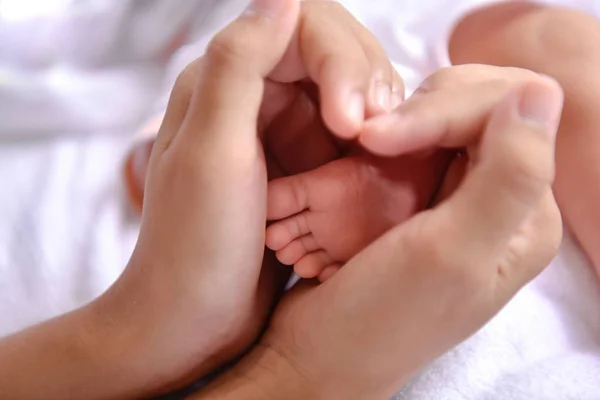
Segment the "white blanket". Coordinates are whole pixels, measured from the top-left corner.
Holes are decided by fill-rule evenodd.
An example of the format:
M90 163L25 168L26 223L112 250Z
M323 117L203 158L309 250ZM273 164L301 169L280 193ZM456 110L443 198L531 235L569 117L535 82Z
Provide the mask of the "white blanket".
M206 35L180 53L170 68L155 55L179 29L160 17L166 13L180 25L191 12L196 25L214 28L240 9L245 0L221 1L217 15L208 0L153 0L146 3L144 15L129 31L122 29L122 21L137 15L138 0L113 0L102 2L52 0L65 8L35 9L33 2L48 4L50 0L1 0L0 5L0 233L0 336L44 319L70 310L94 298L111 284L122 271L135 242L139 222L130 214L123 196L120 168L132 134L144 116L159 111L175 72L190 59L200 54ZM479 333L429 367L399 394L397 399L600 399L600 299L599 286L579 248L567 234L559 256L543 274L525 289ZM348 0L344 2L380 38L412 90L424 76L443 64L443 37L450 22L468 6L482 1L424 0ZM99 18L109 34L91 41L88 26ZM60 47L50 35L70 39ZM120 40L118 32L127 33L128 41ZM31 38L25 32L46 32ZM586 6L590 12L597 4L589 1ZM31 10L39 11L32 21Z
M476 335L434 363L398 395L397 399L423 400L428 399L461 400L468 399L489 400L493 399L544 400L600 400L600 291L596 277L571 235L567 234L559 255L545 272L532 283L523 289L503 311Z

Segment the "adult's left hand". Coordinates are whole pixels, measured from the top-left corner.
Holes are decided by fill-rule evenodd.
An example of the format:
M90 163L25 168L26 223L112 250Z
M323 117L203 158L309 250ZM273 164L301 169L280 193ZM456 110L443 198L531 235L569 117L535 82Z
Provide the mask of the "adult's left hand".
M107 326L131 326L127 337L137 336L140 331L151 333L133 344L127 352L135 363L166 371L148 387L166 389L188 382L210 371L241 352L254 341L262 329L277 292L281 289L287 275L280 269L270 253L263 256L267 178L312 169L343 154L333 135L348 137L358 134L365 117L384 112L401 99L403 84L375 39L337 3L316 1L264 0L254 2L252 8L215 37L204 56L187 67L178 79L150 161L141 235L130 265L115 286L91 307L96 314L111 321ZM363 100L350 107L344 102L353 95ZM132 295L140 300L131 303Z

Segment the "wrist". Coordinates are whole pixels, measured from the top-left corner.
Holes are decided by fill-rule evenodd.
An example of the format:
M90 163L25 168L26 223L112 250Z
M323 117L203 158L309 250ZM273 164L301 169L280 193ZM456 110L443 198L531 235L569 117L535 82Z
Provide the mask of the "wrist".
M96 363L99 381L112 382L114 397L125 398L143 398L158 395L178 387L179 383L174 381L169 373L162 373L171 369L167 359L162 365L156 358L157 353L154 348L150 331L139 314L136 319L130 316L136 311L127 307L127 303L122 303L110 288L109 291L78 311L81 336L85 346L83 350L88 358Z
M142 365L139 355L139 338L136 340L131 327L123 326L120 320L110 320L110 315L101 303L95 301L76 311L79 329L81 355L94 364L99 381L110 382L112 395L135 397L151 394L142 390L154 387L147 377L152 365Z
M209 334L203 334L202 318L198 319L201 312L196 309L196 316L182 308L168 307L170 294L162 288L157 288L146 284L142 285L130 279L133 273L131 269L129 274L125 273L118 282L100 297L81 310L84 315L86 340L91 357L100 357L101 366L107 366L114 377L124 388L135 389L139 391L127 397L149 397L171 392L187 385L215 370L242 350L234 346L226 346ZM130 301L133 297L139 301Z
M17 333L0 341L0 391L10 398L42 399L53 398L83 398L90 399L139 397L134 386L127 381L126 367L118 355L103 345L110 340L102 339L102 334L91 318L87 306ZM31 378L44 377L32 386Z
M198 400L210 399L227 400L242 399L249 400L291 400L318 399L323 398L313 383L283 355L270 347L259 344L233 368L213 382L191 399Z

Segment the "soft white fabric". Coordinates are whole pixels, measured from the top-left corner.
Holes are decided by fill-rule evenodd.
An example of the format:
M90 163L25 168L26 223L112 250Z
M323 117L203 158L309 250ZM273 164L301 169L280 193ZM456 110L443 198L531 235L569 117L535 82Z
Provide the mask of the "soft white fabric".
M168 59L161 57L175 39L187 31L197 32L205 17L210 20L217 0L0 0L0 239L0 336L80 306L100 294L118 277L129 257L137 234L138 222L131 217L122 194L120 169L132 135L150 114L153 105L163 88L164 73Z
M547 270L531 284L524 288L497 317L470 339L434 363L397 395L396 400L425 400L433 399L456 400L474 399L489 400L529 400L597 400L600 395L600 307L600 291L597 279L585 258L571 236L567 233L560 254Z
M210 34L240 11L247 0L100 0L0 0L0 307L0 336L72 309L94 298L111 284L121 272L135 243L138 222L128 211L122 194L120 168L131 134L145 117L162 111L168 91L179 69L201 53ZM558 257L544 274L526 288L481 332L430 366L397 396L401 399L596 399L600 397L600 296L597 282L579 248L568 236ZM412 91L426 75L443 66L447 58L443 50L445 37L458 16L483 0L347 0L342 2L379 37ZM167 64L160 56L171 41L187 27L191 33L186 46ZM599 4L574 0L569 3L600 14Z

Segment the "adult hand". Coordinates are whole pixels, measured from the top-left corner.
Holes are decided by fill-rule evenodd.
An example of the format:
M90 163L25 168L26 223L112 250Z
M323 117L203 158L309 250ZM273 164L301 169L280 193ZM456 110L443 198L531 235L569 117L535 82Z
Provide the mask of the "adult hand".
M386 87L392 97L392 86L403 92L402 83L376 41L338 4L331 2L302 2L301 8L292 0L255 1L255 7L219 34L212 42L205 56L190 65L178 80L151 157L141 236L128 269L116 285L91 307L100 323L110 328L102 335L111 336L114 327L130 327L119 333L119 342L130 343L126 353L131 362L129 373L122 376L132 387L136 374L148 389L165 390L183 384L208 372L240 353L256 339L271 308L274 296L284 280L277 276L277 265L269 252L263 259L267 171L264 164L269 164L269 174L294 173L313 168L339 156L340 151L321 118L319 105L323 106L323 117L339 136L357 133L362 122L347 113L346 93L361 94L364 98L361 116L383 112L385 107L378 108L375 93ZM161 367L162 372L157 380L147 370ZM313 89L320 91L320 103L313 100ZM260 136L266 137L266 163ZM302 158L291 157L301 151Z
M298 23L290 44L281 60L265 81L264 96L259 117L259 124L267 154L279 171L272 168L270 175L294 174L313 169L343 155L341 147L334 137L351 138L357 137L366 118L384 113L396 107L404 97L404 83L393 67L384 50L375 37L337 2L326 0L308 0L300 2L300 13ZM176 86L177 96L184 98L189 97L196 80L201 59L191 64L182 73Z
M178 79L151 161L142 235L130 269L147 268L147 264L185 264L187 259L199 264L201 254L210 254L210 249L197 243L209 233L229 249L228 258L207 270L199 267L181 271L182 280L192 288L182 288L176 285L177 299L189 292L201 298L187 299L188 305L180 307L182 313L210 314L210 330L201 318L180 330L183 340L169 340L183 347L169 351L174 356L193 347L200 353L189 357L189 365L172 366L173 376L184 377L175 383L180 384L209 371L240 353L254 341L262 329L275 297L288 275L276 262L270 251L261 259L264 242L265 200L261 142L254 136L246 143L228 134L218 152L208 143L174 145L184 128L202 133L208 130L257 132L263 141L269 178L309 170L341 156L342 152L332 133L341 137L357 136L365 118L385 112L402 100L404 89L403 83L375 38L338 3L327 1L301 1L297 24L285 52L266 77L260 77L263 87L237 84L220 85L221 81L209 85L206 64L218 58L218 77L232 76L231 82L254 79L244 67L245 58L264 57L264 51L277 49L266 35L254 38L252 28L236 29L234 24L217 36L205 56L189 65ZM195 215L186 210L199 202L198 198L212 196L218 207L207 214ZM262 97L258 113L242 119L239 111L253 106L258 92ZM201 118L191 119L194 114L223 116L208 126ZM164 292L167 296L175 290L161 291L141 279L151 296ZM362 97L361 107L352 107L345 102L350 97ZM231 166L238 166L241 176L223 178L222 173L231 173ZM177 238L182 243L172 248L172 231L179 230ZM266 50L248 47L255 42L269 43ZM164 269L164 281L173 279L173 269ZM161 263L157 260L154 251L169 255ZM256 173L252 180L241 180L253 169ZM225 229L220 237L213 223ZM184 340L191 333L195 336L195 343ZM221 68L228 61L237 65ZM170 193L169 203L164 200L165 193ZM115 296L115 303L119 305L123 299ZM123 286L131 285L124 275ZM224 216L231 216L235 221L227 222ZM287 0L279 3L279 7L289 4ZM275 38L284 34L271 32ZM148 239L145 229L154 236ZM167 205L173 214L165 212ZM198 312L200 302L204 312Z
M561 239L561 219L550 188L553 179L555 137L562 106L562 92L554 81L528 74L512 80L510 70L492 70L493 82L439 85L437 90L424 91L399 107L395 114L367 122L362 140L365 144L381 135L394 134L396 151L400 153L437 146L446 147L468 147L471 165L461 185L434 208L420 214L389 232L353 259L333 278L321 286L299 288L284 299L259 347L229 375L202 394L208 398L228 397L236 390L227 383L247 379L264 393L276 393L283 398L388 398L423 366L475 332L501 309L519 289L539 273L555 255ZM464 69L442 71L446 83L461 75Z
M298 27L291 44L282 61L272 73L267 81L260 125L267 127L265 134L267 150L286 173L294 174L316 168L341 156L344 150L332 136L348 139L355 138L361 130L365 119L389 111L397 106L404 97L404 83L391 64L384 50L375 37L337 2L326 0L310 0L301 2L301 13Z
M348 139L355 138L361 130L365 119L389 111L399 104L404 97L404 83L391 64L384 50L375 37L337 2L328 0L307 0L301 2L299 21L290 45L278 66L273 70L266 82L260 121L263 138L271 161L270 176L275 177L307 171L318 167L341 156L346 147L333 137ZM150 145L141 145L130 155L125 171L127 185L135 207L141 209ZM189 97L197 78L198 61L190 64L180 76L175 89L179 97Z
M145 207L139 241L127 268L119 280L102 296L88 306L0 341L0 393L11 399L83 398L88 399L143 398L185 383L212 369L247 346L257 335L270 305L258 294L264 248L267 174L263 149L257 133L257 122L267 76L282 59L297 26L300 4L295 0L255 0L244 14L214 38L206 54L187 75L193 72L194 81L189 86L184 75L175 89L151 157Z

